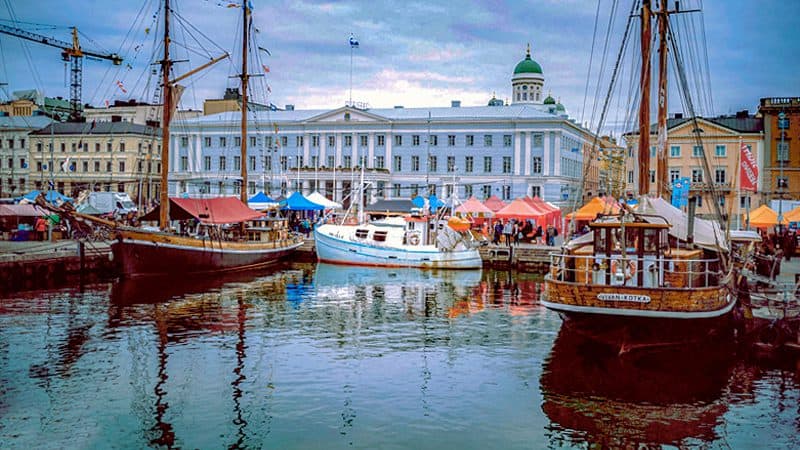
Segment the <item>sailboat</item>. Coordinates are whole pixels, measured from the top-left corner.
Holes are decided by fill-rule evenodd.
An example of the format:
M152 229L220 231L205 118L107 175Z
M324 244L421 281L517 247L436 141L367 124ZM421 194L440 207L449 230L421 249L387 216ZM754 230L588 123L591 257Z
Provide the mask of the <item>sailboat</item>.
M171 81L169 75L173 63L170 59L170 13L169 0L165 0L163 12L164 22L164 54L161 62L163 95L161 173L159 220L159 232L138 228L114 226L115 236L111 249L123 277L169 274L192 274L251 269L273 263L295 251L302 243L302 238L291 234L284 219L265 219L262 214L247 207L247 135L248 78L247 67L250 12L249 2L242 2L243 18L242 71L240 75L242 94L241 129L241 198L221 198L199 199L168 198L170 125L177 82L223 58L219 58ZM169 219L196 219L199 223L200 233L195 237L179 235L169 230Z
M666 23L669 13L666 0L658 14L660 36L658 124L659 141L656 196L649 196L649 145L650 40L651 1L644 0L641 7L642 43L641 102L639 108L638 164L640 168L637 206L622 205L619 213L599 216L588 224L589 232L564 243L560 252L552 255L551 270L546 276L544 306L559 313L567 325L619 347L620 353L640 346L668 345L704 339L726 328L736 301L733 295L729 249L719 224L694 218L694 203L690 201L688 215L662 198L666 187Z

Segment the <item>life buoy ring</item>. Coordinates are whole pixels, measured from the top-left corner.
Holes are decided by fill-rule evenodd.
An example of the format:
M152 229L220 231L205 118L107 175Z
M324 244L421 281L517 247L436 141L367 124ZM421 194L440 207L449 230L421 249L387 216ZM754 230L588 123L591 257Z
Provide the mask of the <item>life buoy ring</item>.
M632 260L628 260L626 267L628 269L623 272L624 278L627 280L631 279L636 270L636 263ZM620 269L619 264L622 260L612 260L611 265L611 272L614 274L618 273L618 269Z
M420 243L420 237L419 235L415 233L416 234L411 234L408 239L409 244L412 245L416 246L417 245Z

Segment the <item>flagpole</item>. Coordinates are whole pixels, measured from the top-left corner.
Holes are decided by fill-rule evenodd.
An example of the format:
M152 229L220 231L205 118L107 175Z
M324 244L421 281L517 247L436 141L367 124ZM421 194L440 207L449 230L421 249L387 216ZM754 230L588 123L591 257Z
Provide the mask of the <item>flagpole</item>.
M353 67L353 49L354 47L352 43L352 35L351 33L350 52L350 63L349 86L349 99L348 106L352 106L352 89Z
M739 152L737 152L737 163L738 173L736 178L737 184L737 229L742 230L741 199L741 150L743 143L743 139L740 135L739 140Z

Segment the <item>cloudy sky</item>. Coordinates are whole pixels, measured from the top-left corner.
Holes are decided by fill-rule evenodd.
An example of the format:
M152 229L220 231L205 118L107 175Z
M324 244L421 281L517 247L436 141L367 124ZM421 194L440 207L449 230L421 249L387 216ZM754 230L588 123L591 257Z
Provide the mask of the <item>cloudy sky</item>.
M271 53L258 52L270 72L253 83L274 105L295 104L297 108L336 108L349 98L351 54L348 38L352 32L361 43L352 58L352 98L378 108L402 105L407 107L448 106L451 100L461 100L464 106L485 105L494 92L501 100L510 97L510 77L516 63L524 57L526 44L531 42L534 58L545 69L545 89L562 100L572 116L590 122L592 106L602 97L595 94L598 76L602 76L600 91L605 91L630 9L630 1L597 0L463 1L253 1L257 42ZM676 25L676 32L691 30L696 38L706 37L711 90L699 89L704 114L727 114L742 109L756 110L760 96L800 96L800 39L797 34L800 1L762 0L682 0L682 9L703 6L703 15ZM105 61L85 60L83 100L98 105L117 99L152 99L155 83L151 67L154 39L157 34L156 0L0 0L0 23L7 25L12 17L21 22L58 25L56 29L23 23L27 30L69 40L68 26L77 26L82 34L82 46L120 52L127 62L118 68ZM172 0L181 18L195 28L178 23L174 31L177 58L191 60L176 66L179 74L226 49L238 54L236 47L241 24L240 9L229 8L226 0ZM18 39L0 34L0 82L8 83L0 98L16 90L36 88L51 96L70 96L58 50L30 42L23 47ZM227 86L235 86L236 57L194 77L181 106L200 108L204 98L220 97ZM630 97L624 81L619 84L622 99L612 103L609 121L621 120ZM612 30L604 62L602 51L609 22ZM622 77L635 71L633 63L622 63ZM599 15L595 52L591 51L597 10ZM670 112L685 109L674 95ZM687 46L686 55L703 48ZM696 61L705 61L701 53L694 53ZM588 75L590 57L593 71ZM118 88L118 79L127 93ZM259 66L250 72L263 72Z

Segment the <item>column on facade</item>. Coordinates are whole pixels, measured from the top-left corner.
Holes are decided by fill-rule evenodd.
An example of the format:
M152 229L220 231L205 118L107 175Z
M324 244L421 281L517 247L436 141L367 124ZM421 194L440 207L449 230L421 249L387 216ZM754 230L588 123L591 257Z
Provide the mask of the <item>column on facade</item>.
M199 133L194 136L194 152L195 156L194 161L194 171L199 173L202 169L202 154L201 137Z
M355 166L359 165L359 149L358 134L354 131L351 136L351 167L355 167Z
M340 133L335 133L335 167L338 167L342 165L342 159L343 139L343 135Z
M324 133L320 133L319 135L318 160L318 164L321 168L323 166L327 167L327 135Z
M308 180L304 180L302 181L301 194L306 195L309 193L310 193L310 181Z
M543 133L543 167L542 174L553 175L553 170L550 156L551 142L551 131L547 131Z
M368 168L375 168L374 161L375 133L368 133L368 146L366 166Z
M170 151L172 159L171 163L170 172L178 172L180 169L180 149L178 145L179 140L177 136L173 135L170 138Z
M532 133L530 132L523 133L524 143L524 173L526 176L530 176L532 172L532 167L531 169L532 161L532 155L531 151L532 139Z
M307 133L303 133L303 165L311 167L310 158L310 135Z
M561 176L561 133L556 132L554 138L554 155L553 168L554 172L553 175L557 176Z
M341 202L343 197L343 183L340 179L335 181L334 190L334 199L332 199L336 202Z
M514 175L520 175L521 163L520 156L521 158L521 134L518 130L514 134L514 142L513 171Z
M390 173L393 169L392 154L393 136L391 133L387 133L385 140L385 167L389 169Z

